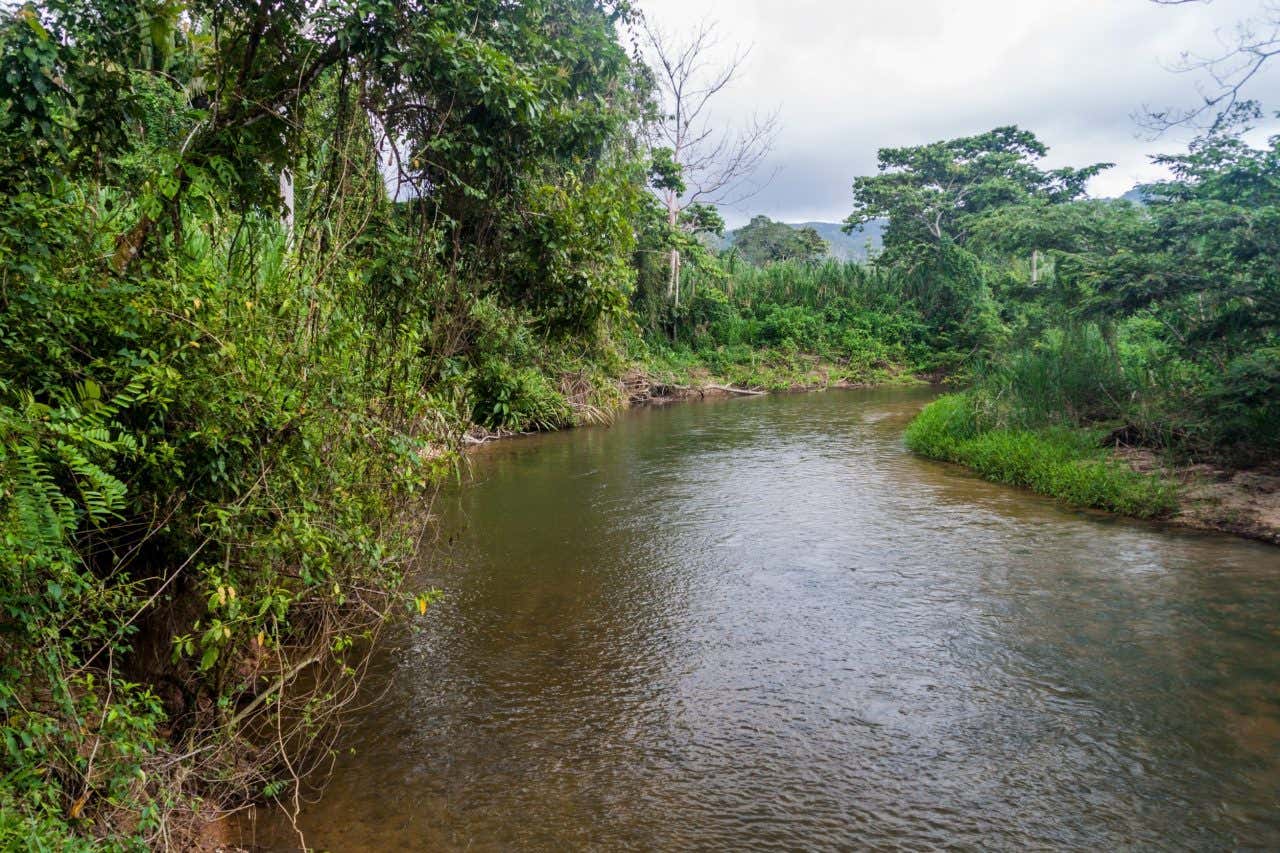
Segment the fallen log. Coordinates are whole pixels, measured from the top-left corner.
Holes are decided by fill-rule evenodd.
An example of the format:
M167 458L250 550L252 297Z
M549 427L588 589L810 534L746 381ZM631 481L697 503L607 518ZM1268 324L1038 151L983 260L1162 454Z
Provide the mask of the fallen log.
M730 386L716 385L707 385L703 387L707 390L717 390L725 392L743 395L762 396L768 393L764 391L736 388Z

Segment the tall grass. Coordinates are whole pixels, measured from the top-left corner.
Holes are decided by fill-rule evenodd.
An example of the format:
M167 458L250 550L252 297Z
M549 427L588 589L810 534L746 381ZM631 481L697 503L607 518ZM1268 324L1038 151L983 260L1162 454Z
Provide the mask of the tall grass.
M729 259L723 267L711 271L695 269L688 283L688 295L675 322L675 348L686 347L718 375L750 377L759 388L822 384L826 381L881 382L930 368L935 353L928 333L911 305L902 300L896 274L857 263L831 260L816 264L788 260L758 267ZM815 372L815 359L834 369Z
M981 367L974 380L978 391L974 401L992 426L1037 428L1046 425L1077 425L1120 418L1134 395L1136 383L1143 372L1139 357L1122 355L1117 344L1110 344L1095 326L1083 326L1068 330L1053 329L1031 347L998 357Z
M869 306L880 302L891 293L897 277L894 273L855 262L829 259L817 264L794 261L783 261L759 267L739 262L728 265L723 288L731 304L748 311L762 305L788 305L820 309L837 300L844 300L858 305Z
M1113 430L1128 443L1174 451L1185 456L1224 455L1239 443L1228 432L1235 427L1229 402L1214 407L1213 389L1222 385L1220 375L1202 365L1177 356L1160 337L1160 327L1150 318L1134 318L1107 331L1090 323L1049 330L1028 347L995 356L977 366L973 379L972 405L987 427L1033 429L1046 426L1095 427ZM1267 433L1265 418L1254 417L1237 430L1256 438ZM1257 384L1263 397L1275 383L1264 376ZM1249 416L1268 411L1261 405L1246 406Z

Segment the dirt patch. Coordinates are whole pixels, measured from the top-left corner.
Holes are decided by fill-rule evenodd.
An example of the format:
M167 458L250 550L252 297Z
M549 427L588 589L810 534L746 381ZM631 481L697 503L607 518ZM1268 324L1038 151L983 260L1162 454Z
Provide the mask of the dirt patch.
M1114 454L1135 470L1146 473L1161 472L1180 483L1180 510L1170 519L1172 523L1198 529L1226 532L1280 545L1280 470L1272 469L1235 470L1202 464L1169 467L1158 455L1150 451L1136 448L1120 448Z
M1183 509L1175 520L1190 526L1230 532L1280 545L1280 475L1275 472L1235 471L1212 476L1196 476L1188 485L1184 494Z

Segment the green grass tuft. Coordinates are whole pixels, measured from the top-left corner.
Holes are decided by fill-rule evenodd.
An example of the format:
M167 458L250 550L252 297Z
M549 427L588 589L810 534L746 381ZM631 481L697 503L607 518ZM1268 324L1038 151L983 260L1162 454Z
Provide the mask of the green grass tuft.
M989 481L1024 487L1061 500L1073 506L1099 508L1139 518L1154 518L1169 515L1178 507L1176 485L1157 475L1140 473L1108 457L1095 431L1057 427L1037 429L984 429L967 394L953 394L942 397L925 408L907 429L905 440L910 450L928 457L962 464Z

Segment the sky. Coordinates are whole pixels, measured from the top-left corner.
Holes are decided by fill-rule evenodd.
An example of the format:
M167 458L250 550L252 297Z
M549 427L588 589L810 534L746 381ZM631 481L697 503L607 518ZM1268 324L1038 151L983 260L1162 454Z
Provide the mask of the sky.
M1051 150L1043 165L1053 167L1111 161L1118 165L1090 183L1092 196L1118 196L1138 183L1163 176L1149 155L1185 150L1188 133L1167 133L1154 141L1134 118L1145 107L1192 106L1205 77L1171 72L1185 51L1213 54L1266 0L1225 0L1162 7L1147 0L639 0L647 19L676 36L703 21L716 21L723 55L738 47L751 49L736 81L717 98L715 122L733 125L756 113L780 110L781 126L774 151L761 173L773 179L752 199L721 211L730 226L738 226L758 212L783 221L839 221L849 214L851 178L875 172L878 147L912 145L983 132L999 125L1016 124L1037 134ZM1280 110L1280 63L1277 59L1252 85L1247 94ZM1254 134L1260 139L1279 128L1274 122Z

